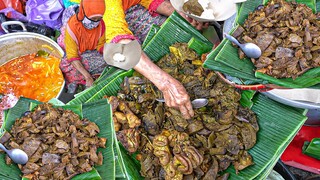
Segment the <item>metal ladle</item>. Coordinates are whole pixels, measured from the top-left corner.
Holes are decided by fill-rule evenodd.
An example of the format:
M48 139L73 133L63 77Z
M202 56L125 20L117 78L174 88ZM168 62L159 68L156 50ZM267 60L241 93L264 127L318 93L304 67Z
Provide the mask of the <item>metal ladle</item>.
M28 161L28 156L23 150L19 149L17 149L7 150L1 142L0 144L0 149L4 150L13 161L14 162L18 164L26 164Z
M208 104L208 99L204 98L198 98L200 99L195 99L192 101L191 102L191 103L193 107L193 108L197 109L205 106ZM165 100L163 99L155 99L159 102L165 102Z
M225 33L226 34L224 34L226 38L240 47L242 51L246 54L247 57L252 58L258 58L260 57L262 53L261 50L256 44L252 43L247 43L243 44L239 43L239 41L237 39L230 35Z

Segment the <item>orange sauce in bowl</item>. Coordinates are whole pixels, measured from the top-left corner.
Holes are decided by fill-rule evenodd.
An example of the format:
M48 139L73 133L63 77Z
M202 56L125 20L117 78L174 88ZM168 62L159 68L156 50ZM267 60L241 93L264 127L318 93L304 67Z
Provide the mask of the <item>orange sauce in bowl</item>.
M63 85L64 79L59 67L60 59L50 55L47 58L39 56L37 58L35 53L16 58L0 66L0 93L5 94L11 93L18 97L22 96L28 98L37 100L42 102L46 102L58 95Z

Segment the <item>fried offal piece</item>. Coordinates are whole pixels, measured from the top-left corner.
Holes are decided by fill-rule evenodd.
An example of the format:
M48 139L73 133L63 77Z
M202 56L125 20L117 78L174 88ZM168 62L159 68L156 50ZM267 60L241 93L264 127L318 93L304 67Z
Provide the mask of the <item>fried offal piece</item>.
M154 155L159 158L160 164L166 172L165 179L182 179L184 175L189 175L193 173L194 169L198 167L203 161L203 157L196 148L190 145L189 136L185 133L181 133L177 131L173 130L171 131L163 130L161 134L155 136L154 140L153 138ZM170 148L174 148L171 153Z
M118 139L122 144L125 148L127 150L131 153L132 153L136 152L138 147L139 147L140 139L140 131L135 129L124 129L126 130L122 130L118 132L117 133L117 137Z
M128 106L125 101L120 101L119 104L118 109L125 114L127 120L130 128L132 128L139 127L141 123L141 120L132 112Z

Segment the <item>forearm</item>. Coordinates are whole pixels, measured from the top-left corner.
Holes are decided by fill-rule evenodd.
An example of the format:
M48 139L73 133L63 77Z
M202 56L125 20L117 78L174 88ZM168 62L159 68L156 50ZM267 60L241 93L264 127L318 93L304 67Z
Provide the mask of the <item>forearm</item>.
M161 69L155 64L151 61L149 57L143 52L142 52L140 60L136 66L133 68L137 71L152 82L159 90L163 90L170 81L171 80L176 80L169 75L169 74L165 72ZM131 39L122 39L117 43L121 43L126 44L132 41Z
M159 14L166 16L170 16L174 11L175 10L170 2L171 1L165 0L164 2L159 5L156 11Z
M91 76L89 72L88 72L80 61L76 60L77 61L72 61L71 63L75 69L76 68L86 79L86 77L90 77Z
M159 90L163 91L168 84L173 79L169 74L165 72L152 62L149 58L145 53L142 53L139 63L133 68L137 71L152 82Z

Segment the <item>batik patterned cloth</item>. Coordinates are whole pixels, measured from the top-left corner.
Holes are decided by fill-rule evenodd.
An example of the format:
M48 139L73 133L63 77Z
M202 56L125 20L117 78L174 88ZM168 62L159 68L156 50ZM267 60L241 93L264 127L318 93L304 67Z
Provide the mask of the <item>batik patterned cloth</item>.
M152 16L148 10L144 7L142 5L138 4L138 5L133 6L126 11L126 16L125 18L128 24L130 30L131 30L135 37L137 37L141 43L145 40L146 36L150 29L153 23L154 24L159 25L159 26L163 24L166 19L166 17L161 15L156 16Z
M67 88L69 93L74 93L79 85L84 85L86 84L84 76L75 68L73 66L70 61L69 62L65 56L60 63L60 68L61 70L64 74L65 79ZM81 54L81 62L85 68L93 77L93 78L98 77L103 70L107 67L107 64L103 58L102 54L95 50L91 51L85 51L85 52Z

